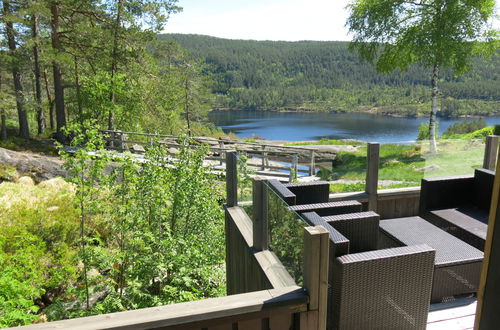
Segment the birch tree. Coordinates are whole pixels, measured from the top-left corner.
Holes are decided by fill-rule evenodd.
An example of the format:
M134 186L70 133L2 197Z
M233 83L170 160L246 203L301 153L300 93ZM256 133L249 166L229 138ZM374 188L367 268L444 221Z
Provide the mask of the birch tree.
M490 21L494 16L495 0L352 0L348 6L350 13L346 24L353 35L352 49L357 50L363 59L375 62L378 71L388 73L396 69L406 70L411 64L417 63L431 69L431 87L432 103L429 121L430 151L437 151L435 128L439 91L438 84L441 72L448 69L457 74L465 73L470 66L472 57L477 55L491 56L498 46L498 31L490 30Z

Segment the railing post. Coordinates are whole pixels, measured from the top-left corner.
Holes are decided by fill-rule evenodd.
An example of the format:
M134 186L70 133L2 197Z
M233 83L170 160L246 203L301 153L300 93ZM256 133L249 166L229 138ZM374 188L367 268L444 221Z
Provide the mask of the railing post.
M483 168L490 170L494 170L495 168L495 161L497 157L498 145L498 139L499 137L495 135L489 135L486 139L485 151L484 156Z
M117 131L119 141L118 142L118 148L120 152L124 152L124 140L125 142L124 133L121 131Z
M310 173L310 176L314 176L315 174L315 153L313 149L311 152Z
M266 162L267 154L265 151L266 147L265 145L262 145L261 168L262 171L264 171L266 166Z
M253 231L253 247L258 250L268 250L268 203L267 188L265 184L266 181L265 178L259 177L255 177L253 180L253 200L252 209Z
M219 150L220 160L220 166L222 166L224 161L224 157L226 157L226 156L224 152L224 142L221 140L219 140L219 144L220 152Z
M238 202L238 194L237 187L238 183L237 174L237 157L235 152L226 152L226 183L227 205L228 207L237 206Z
M304 285L308 292L309 296L309 305L308 312L301 314L301 328L307 329L322 330L326 329L327 311L328 280L329 250L329 233L323 226L317 226L313 227L304 227L304 251L303 258L304 280Z
M378 177L379 163L379 159L380 143L368 143L367 156L367 162L366 185L365 191L368 195L368 211L377 211L377 197Z
M289 181L290 183L294 181L297 177L297 172L298 156L299 155L295 154L293 156L292 154L292 159L290 168Z

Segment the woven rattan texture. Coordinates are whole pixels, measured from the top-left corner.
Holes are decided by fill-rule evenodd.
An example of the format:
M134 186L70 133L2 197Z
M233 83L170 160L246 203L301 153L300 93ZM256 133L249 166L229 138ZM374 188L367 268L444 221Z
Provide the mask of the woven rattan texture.
M333 270L335 274L333 286L333 298L332 323L331 328L344 330L359 329L392 329L396 330L417 329L425 329L429 307L435 252L425 244L417 246L404 247L346 255L335 260Z
M432 296L432 302L440 302L448 299L453 296L458 296L477 292L480 276L483 253L479 250L453 236L424 220L419 217L404 218L385 220L380 221L381 232L386 234L390 237L404 244L409 245L425 243L436 250L436 256Z
M324 220L343 235L349 239L350 243L350 253L355 253L376 250L378 246L379 232L379 223L380 217L377 213L370 211L366 212L361 212L330 216L324 217Z
M466 263L468 262L482 260L483 256L482 252L457 238L433 225L427 221L419 217L408 217L385 220L380 221L380 228L389 235L406 245L413 245L425 243L436 249L436 265Z
M296 197L294 193L293 193L280 182L275 179L271 179L273 180L268 180L268 186L281 198L289 205L295 205L296 201Z
M311 204L295 205L290 207L291 210L298 213L311 212L316 212L318 215L323 216L340 214L354 212L358 212L362 210L362 204L357 201L338 201L340 202L317 203Z

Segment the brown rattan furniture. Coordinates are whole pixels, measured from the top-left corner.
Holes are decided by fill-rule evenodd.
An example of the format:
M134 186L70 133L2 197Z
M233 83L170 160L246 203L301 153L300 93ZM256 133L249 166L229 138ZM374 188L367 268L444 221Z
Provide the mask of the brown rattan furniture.
M484 245L486 237L488 216L490 206L493 183L495 172L484 169L476 169L473 175L432 178L422 180L419 211L419 215L438 227L446 231L482 251L484 250Z
M376 250L379 236L378 232L379 216L373 212L363 212L323 217L314 212L301 214L310 225L321 225L329 231L330 245L329 280L327 329L425 329L432 286L435 252L431 247L423 245Z
M354 212L358 212L362 211L362 204L357 201L340 201L336 202L319 203L309 204L293 205L289 207L289 209L299 214L310 212L315 212L321 216L333 215L349 213Z
M436 255L431 302L441 302L447 300L451 297L475 293L478 289L481 270L481 265L483 258L483 253L479 250L431 224L427 221L417 216L411 217L382 220L380 221L381 247L408 246L422 244L426 244L436 250Z
M290 210L300 215L307 212L315 212L321 216L331 215L335 215L354 212L360 212L362 209L362 204L357 201L347 201L329 202L329 186L328 182L321 181L298 183L284 184L276 180L269 180L268 185L276 194L280 198L288 205Z
M268 180L269 186L289 205L296 205L318 203L325 203L329 202L329 183L325 181L318 181L298 183L283 184L277 180Z

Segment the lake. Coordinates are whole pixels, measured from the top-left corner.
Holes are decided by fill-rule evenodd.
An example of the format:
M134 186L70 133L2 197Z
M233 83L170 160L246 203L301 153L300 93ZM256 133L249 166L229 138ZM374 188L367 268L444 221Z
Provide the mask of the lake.
M371 142L388 143L407 143L415 140L421 123L428 123L428 118L400 118L360 113L333 114L329 113L285 112L256 111L214 111L209 113L210 121L227 133L232 132L239 138L258 136L270 140L293 141L318 140L324 137L334 139L354 139ZM460 119L439 119L439 130L441 135L452 123L464 120ZM482 118L490 125L500 124L500 116ZM473 120L476 118L469 118L466 120Z

